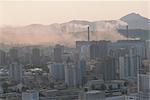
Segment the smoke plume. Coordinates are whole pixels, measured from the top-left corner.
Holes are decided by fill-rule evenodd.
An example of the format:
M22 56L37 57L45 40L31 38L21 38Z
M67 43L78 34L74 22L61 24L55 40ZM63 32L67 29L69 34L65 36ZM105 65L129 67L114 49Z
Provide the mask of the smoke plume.
M75 45L75 41L80 40L87 40L87 28L89 25L90 29L90 34L91 40L109 40L114 41L122 39L125 39L125 37L121 35L117 32L117 28L121 27L119 26L124 26L127 24L121 21L99 21L97 22L91 22L91 24L90 25L73 23L70 22L62 24L56 24L46 25L34 24L26 26L16 27L1 27L0 30L0 42L13 43L18 43L35 44L48 43L52 45L59 44L57 43L61 44L71 46Z

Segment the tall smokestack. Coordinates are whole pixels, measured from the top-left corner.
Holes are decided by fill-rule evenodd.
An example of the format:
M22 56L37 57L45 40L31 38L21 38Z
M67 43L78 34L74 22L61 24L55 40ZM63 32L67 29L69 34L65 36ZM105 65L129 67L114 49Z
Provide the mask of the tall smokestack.
M126 27L127 38L127 40L129 36L127 35L129 35L128 30L128 24Z
M89 25L88 28L88 41L90 41L90 34Z

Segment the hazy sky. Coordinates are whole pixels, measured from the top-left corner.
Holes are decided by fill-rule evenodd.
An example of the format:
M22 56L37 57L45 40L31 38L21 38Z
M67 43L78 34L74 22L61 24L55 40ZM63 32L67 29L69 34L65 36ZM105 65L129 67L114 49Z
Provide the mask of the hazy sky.
M143 16L150 18L150 12L148 7L150 6L150 2L146 1L123 1L119 0L121 1L69 1L71 2L67 1L0 1L0 25L18 25L37 24L44 24L59 23L66 22L72 20L78 19L79 20L90 20L88 21L103 20L118 19L121 17L129 13L131 13L133 12L141 14Z

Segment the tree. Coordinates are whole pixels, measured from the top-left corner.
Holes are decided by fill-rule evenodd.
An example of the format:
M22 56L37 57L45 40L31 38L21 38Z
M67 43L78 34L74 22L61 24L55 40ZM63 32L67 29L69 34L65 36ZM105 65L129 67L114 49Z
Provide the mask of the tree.
M28 88L28 87L23 86L22 89L23 93L24 92L29 89Z
M91 87L92 90L95 90L95 85L92 84Z
M125 87L128 86L129 83L127 82L128 81L124 82L124 85Z
M87 92L88 90L88 88L84 88L84 91Z
M5 81L2 85L2 87L4 91L5 94L8 90L8 86L10 85L6 82Z
M106 90L107 89L105 84L102 84L101 86L101 90Z
M50 85L51 88L54 88L54 83L51 82Z
M120 83L119 85L118 83L118 89L122 88L121 87Z
M112 85L109 85L109 90L112 90Z

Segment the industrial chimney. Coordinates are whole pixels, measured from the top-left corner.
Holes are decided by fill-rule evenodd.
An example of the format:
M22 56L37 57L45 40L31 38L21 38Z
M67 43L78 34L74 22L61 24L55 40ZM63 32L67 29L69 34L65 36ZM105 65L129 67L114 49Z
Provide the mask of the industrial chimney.
M126 34L127 38L127 40L129 36L127 35L129 35L128 30L128 24L126 27L126 32L127 36Z
M89 25L88 28L88 41L90 41L90 34Z

